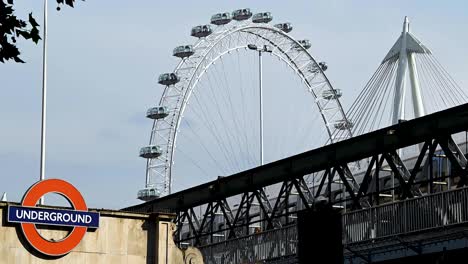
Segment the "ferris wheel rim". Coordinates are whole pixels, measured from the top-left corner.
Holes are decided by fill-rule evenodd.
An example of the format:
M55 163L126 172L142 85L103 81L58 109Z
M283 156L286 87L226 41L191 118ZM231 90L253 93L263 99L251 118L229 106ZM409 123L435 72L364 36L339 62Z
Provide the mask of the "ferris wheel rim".
M217 33L218 35L212 39L208 38L200 38L193 46L197 48L201 46L204 41L208 43L207 47L201 49L203 56L196 60L194 70L190 73L190 78L184 90L180 95L182 101L179 108L174 110L178 114L174 114L176 122L171 124L172 130L166 146L170 152L166 151L166 170L168 170L166 177L169 182L168 193L171 193L172 183L172 167L174 163L174 159L178 132L180 124L183 118L183 114L190 98L201 78L211 66L214 62L230 51L226 51L221 55L216 56L216 58L211 60L199 74L197 70L205 61L213 50L223 39L236 33L241 32L255 35L255 33L247 31L258 29L264 30L278 34L283 38L295 44L298 49L307 56L311 63L318 66L317 60L311 55L309 51L305 48L294 38L288 34L277 28L266 24L246 23L244 24L224 29ZM279 58L294 70L295 74L301 78L304 83L308 81L299 67L291 62L295 62L289 58L289 62L274 52L272 54ZM315 105L319 108L320 114L325 125L330 141L333 142L333 131L330 129L327 118L323 113L321 107L317 102L317 96L314 92L309 90L313 94L315 101ZM319 67L319 74L325 81L325 85L332 90L335 90L321 68ZM181 60L174 69L173 73L177 73L190 59L190 57ZM166 86L159 102L161 107L164 104L167 93L173 86ZM346 115L338 98L335 98L339 114L346 120ZM278 44L273 43L272 40L260 35L256 35L275 45L275 50L280 50L282 54L287 56L287 51L282 51ZM153 124L150 140L150 145L157 133L155 133L159 120L155 120ZM150 164L151 160L148 160L147 167L147 178L151 169ZM248 44L245 44L230 50L238 50L243 48ZM352 136L350 129L348 129L348 135ZM310 90L312 85L305 84ZM308 61L305 65L309 65Z

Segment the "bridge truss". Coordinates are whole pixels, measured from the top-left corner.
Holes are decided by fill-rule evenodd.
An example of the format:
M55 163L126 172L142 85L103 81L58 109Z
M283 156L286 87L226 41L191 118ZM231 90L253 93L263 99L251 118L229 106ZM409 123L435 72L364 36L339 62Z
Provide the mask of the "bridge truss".
M467 185L467 160L464 154L453 140L453 135L468 130L468 103L456 107L392 126L326 146L226 177L221 177L216 180L152 201L124 209L128 211L151 212L170 209L177 214L176 222L178 229L176 236L177 242L201 246L225 240L242 238L256 232L263 232L276 229L281 230L295 224L295 217L298 211L312 208L318 200L326 200L340 210L347 211L367 208L389 201L385 197L390 193L394 194L393 199L400 200L424 196L438 191L437 186L443 181L452 189ZM275 198L269 200L273 209L269 211L262 206L261 188L280 183L279 190ZM418 144L422 145L418 156L411 166L400 158L397 150ZM434 177L434 159L442 156L448 160L451 170L450 174ZM360 160L365 172L354 176L348 166ZM312 188L307 188L305 181L311 175L317 175L321 180ZM389 187L382 181L389 176L383 177L384 172L394 175L395 183ZM239 197L237 209L228 202L232 197ZM343 187L345 194L336 195L337 183ZM217 217L223 219L221 226L214 223ZM201 208L205 211L200 215L195 213ZM188 229L183 237L181 232L184 228ZM339 177L341 182L334 181L335 175ZM257 224L257 228L252 231L253 224ZM357 182L349 181L356 178Z

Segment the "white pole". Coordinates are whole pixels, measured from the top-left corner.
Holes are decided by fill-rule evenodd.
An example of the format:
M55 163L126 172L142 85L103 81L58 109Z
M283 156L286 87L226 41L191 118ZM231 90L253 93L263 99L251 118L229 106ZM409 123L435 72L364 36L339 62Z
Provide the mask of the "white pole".
M407 58L406 39L408 28L409 23L407 17L405 17L403 28L403 30L400 41L400 48L398 69L397 74L395 86L394 105L392 120L392 124L397 124L399 119L404 119L404 112L405 85L405 81L407 65Z
M41 134L41 146L40 169L40 180L45 180L45 166L46 144L46 117L47 95L47 64L46 66L47 58L47 4L47 0L44 0L44 13L43 32L44 30L43 37L43 61L42 96L42 111ZM41 197L39 203L40 205L44 204L44 197Z
M259 50L259 88L260 108L260 165L264 165L264 160L263 147L264 149L263 142L263 103L262 74L262 52L263 51Z
M417 118L425 115L425 110L422 98L419 82L418 71L417 73L415 58L414 53L410 52L408 56L409 68L409 73L412 89L412 95L414 111L415 118Z

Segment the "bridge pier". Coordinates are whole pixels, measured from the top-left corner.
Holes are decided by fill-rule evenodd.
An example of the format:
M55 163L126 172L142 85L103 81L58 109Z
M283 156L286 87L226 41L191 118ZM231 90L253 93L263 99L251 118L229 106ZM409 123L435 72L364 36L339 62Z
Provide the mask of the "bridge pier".
M299 263L310 263L311 258L325 260L326 258L328 264L343 264L342 221L342 217L340 213L333 209L331 205L327 204L326 205L316 206L315 208L299 212L298 215L297 227L298 239L298 248L297 253Z

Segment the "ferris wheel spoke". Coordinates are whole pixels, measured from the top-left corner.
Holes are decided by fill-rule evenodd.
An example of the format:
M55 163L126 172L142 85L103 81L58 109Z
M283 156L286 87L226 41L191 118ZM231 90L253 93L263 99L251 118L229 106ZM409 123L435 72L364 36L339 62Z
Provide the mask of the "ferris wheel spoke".
M234 125L236 129L235 134L236 134L236 138L238 142L240 151L244 157L248 157L247 156L244 146L248 144L245 137L241 137L241 135L245 134L245 131L246 127L241 127L238 121L238 117L241 116L235 109L236 109L233 105L233 104L232 100L233 96L230 91L229 87L225 90L227 91L228 104L232 114L232 118ZM226 70L225 68L223 59L221 57L222 74L224 78L224 82L226 86L229 86L229 81L227 79L226 74ZM245 109L239 109L244 113Z
M240 98L242 109L243 109L242 114L242 119L243 127L247 129L246 106L246 98L244 95L244 86L240 60L239 52L240 51L236 50L237 65L236 70L238 71L239 79L239 88L241 98ZM248 159L248 166L252 166L253 164L253 156L251 152L251 148L249 146L247 137L247 133L242 133L242 134L244 138L245 145L245 149L247 153Z
M200 106L201 111L202 109L203 119L199 114L198 117L203 120L202 124L206 127L207 127L209 132L217 142L217 145L223 154L225 158L226 161L229 161L230 166L231 166L237 163L236 162L230 154L232 151L228 149L227 148L225 144L222 142L226 141L220 137L222 134L219 129L210 117L205 111L205 108L202 106L206 104L204 103L200 103L200 102L197 96L195 96L196 101L198 102L198 106ZM230 169L234 169L232 166Z
M211 78L209 74L207 74L207 77L209 85L209 89L213 97L213 101L215 104L217 109L216 113L218 114L219 121L222 122L222 127L230 127L229 124L223 116L222 112L222 108L219 106L218 102L222 100L217 100L222 98L223 105L226 105L226 99L222 96L216 96L215 90L213 87ZM235 133L229 129L222 129L223 132L226 137L228 144L231 150L231 153L234 153L234 149L239 149L240 146L238 145L237 144L238 148L234 148L232 141L228 139L236 138ZM237 155L231 155L235 161L236 164L238 169L242 168L241 163L238 159ZM221 85L217 82L216 75L214 79L215 80L216 80L217 87L221 87Z
M242 167L241 162L239 162L237 153L242 149L238 134L239 136L241 133L235 123L231 122L234 120L235 116L234 112L232 112L231 104L229 102L228 98L225 94L221 94L222 90L224 93L230 87L225 87L227 86L218 79L219 74L217 71L213 73L213 78L209 77L215 82L217 89L211 89L213 96L213 98L218 108L218 112L217 110L219 120L225 124L222 126L229 129L224 129L225 134L232 152L236 148L236 153L232 153L235 158L239 168ZM218 102L221 102L224 107L220 108ZM231 109L231 114L226 112L227 109ZM221 92L219 93L214 93L215 90ZM227 119L231 119L228 123ZM237 148L232 147L237 145ZM234 124L234 127L231 125Z
M201 121L200 124L201 124L205 127L212 137L216 140L218 144L217 145L222 151L227 161L230 159L229 150L227 150L224 144L220 144L223 142L221 138L220 139L220 135L222 135L219 131L219 129L214 122L210 116L207 112L208 111L206 108L207 103L201 101L197 95L197 93L193 93L193 98L196 100L191 102L197 102L197 105L194 105L191 109L192 112L197 115L197 119Z
M259 97L258 85L258 55L254 53L249 53L249 56L246 56L247 64L250 69L248 71L248 80L246 83L246 88L251 88L247 90L248 96L246 97L250 98L250 107L249 111L247 115L250 117L249 121L251 128L247 131L251 132L248 138L252 139L250 143L252 148L254 160L254 164L258 166L260 163L260 157L258 151L260 144L259 140L253 140L259 138L258 136L260 131L259 124L259 112L258 105L254 103Z
M214 156L206 145L203 139L205 137L201 137L198 132L194 129L192 127L189 122L185 119L183 120L187 126L192 132L195 137L192 137L190 138L194 140L190 142L196 143L201 146L204 151L208 154L211 159L210 159L215 166L221 171L223 171L224 174L225 172L225 168L223 168ZM192 162L195 164L200 168L200 165L196 162ZM205 175L209 175L205 170ZM190 160L194 161L193 159Z
M239 103L242 107L240 112L243 114L236 116L242 119L238 123L242 128L242 136L245 143L244 147L246 155L248 156L248 166L251 167L255 166L259 164L257 158L258 154L253 154L256 152L252 149L259 149L254 146L259 143L257 142L258 138L254 136L254 132L258 126L258 122L255 121L255 108L253 107L257 101L255 99L255 87L253 83L255 81L251 75L243 76L242 72L241 65L251 65L247 62L241 62L240 57L240 52L241 51L237 50L236 55L237 59L237 63L232 67L238 72L238 76L239 85L237 85L240 94Z
M276 57L283 67L276 75L285 73L290 74L296 78L287 87L293 86L306 87L302 91L313 100L305 100L304 94L293 93L287 89L273 90L266 86L264 90L264 124L265 156L269 162L294 154L324 143L331 132L330 126L322 126L322 130L316 129L317 122L334 122L345 119L344 114L338 101L316 99L325 91L333 89L322 71L318 71L313 67L318 67L314 58L305 50L311 46L297 41L280 29L264 23L257 24L248 20L237 23L215 27L207 36L201 37L191 46L180 46L182 51L192 53L186 57L174 55L181 58L174 72L178 79L176 83L167 85L160 101L160 107L168 107L168 116L160 120L155 120L149 144L163 146L164 150L160 157L148 161L149 184L161 188L161 194L166 194L174 173L184 173L183 165L194 169L193 174L207 175L211 177L221 174L233 173L258 165L260 160L260 125L258 59L258 54L247 49L248 43L258 46L269 45L274 52L261 58L265 60ZM174 160L178 155L186 163L178 163ZM300 96L300 101L290 101L295 96ZM280 100L275 104L269 105L269 100ZM279 122L282 128L273 130ZM267 70L271 65L264 64ZM277 112L271 113L268 107Z
M209 175L209 174L206 170L201 167L200 166L191 156L192 155L190 155L186 153L182 150L179 149L180 154L181 154L187 159L200 170L202 171L204 175Z

